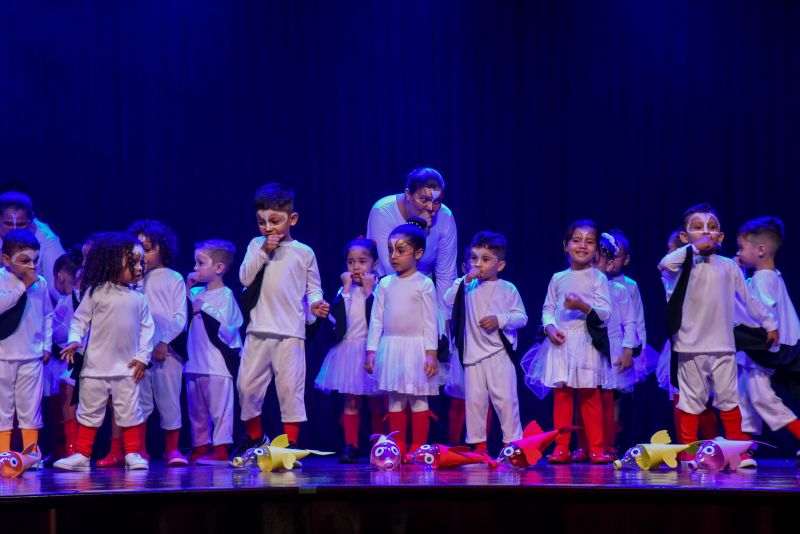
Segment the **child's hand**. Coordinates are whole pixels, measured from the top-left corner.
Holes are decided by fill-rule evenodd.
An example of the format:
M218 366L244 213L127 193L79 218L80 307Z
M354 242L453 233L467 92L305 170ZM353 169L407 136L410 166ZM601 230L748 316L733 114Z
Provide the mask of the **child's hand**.
M566 335L552 324L546 327L545 332L551 342L555 345L560 345L564 343L566 339Z
M203 300L199 298L198 298L193 301L192 306L193 314L198 314L201 312L203 304L204 304Z
M423 210L419 215L419 217L423 219L427 224L427 226L425 230L426 234L426 235L430 233L430 228L432 224L433 219L433 215L428 211L427 210Z
M75 363L74 362L74 355L77 350L80 346L78 342L74 342L69 344L61 350L61 354L60 358L67 361L71 364Z
M134 368L132 376L137 383L141 381L144 377L146 372L146 365L139 361L134 359L126 366L129 368Z
M340 276L343 285L342 294L349 294L352 284L353 280L352 275L349 271L344 271Z
M698 251L701 255L705 256L710 255L716 252L717 246L714 242L709 235L705 235L693 243L694 246Z
M26 288L29 288L38 281L38 276L34 269L27 269L24 273L21 281L25 284Z
M310 310L313 315L319 318L323 319L327 317L329 313L330 309L330 304L323 300L320 300L311 305Z
M49 351L45 351L43 352L43 356L42 358L43 364L46 364L50 361L51 357L51 352Z
M377 280L377 276L373 273L367 273L362 275L362 284L366 295L369 296L372 292L376 284Z
M576 310L581 311L588 314L591 309L581 298L577 293L571 292L565 296L565 308L572 310Z
M425 375L429 378L433 377L438 373L439 369L439 365L437 357L435 353L436 351L430 351L426 355L425 361L424 368ZM429 353L433 352L433 354Z
M482 318L479 322L479 326L485 330L489 333L493 332L499 328L499 322L496 315L489 315Z
M624 348L623 352L619 359L612 365L618 367L618 372L622 372L629 368L633 365L633 350L629 348Z
M372 374L374 370L375 360L375 351L367 351L366 356L364 368L367 373Z
M199 283L199 274L196 272L192 272L187 275L186 282L187 292L187 296L189 295L192 288Z
M272 235L266 236L265 242L262 246L262 250L268 254L273 252L279 247L280 241L284 238L283 234L274 234Z
M464 283L469 283L475 279L479 277L479 272L477 268L473 267L472 267L465 276L464 281Z
M767 341L770 347L773 347L778 346L779 342L779 334L778 330L773 330L775 331L767 332Z
M154 361L159 363L165 361L166 357L167 357L169 345L162 341L157 344L153 350L152 354Z

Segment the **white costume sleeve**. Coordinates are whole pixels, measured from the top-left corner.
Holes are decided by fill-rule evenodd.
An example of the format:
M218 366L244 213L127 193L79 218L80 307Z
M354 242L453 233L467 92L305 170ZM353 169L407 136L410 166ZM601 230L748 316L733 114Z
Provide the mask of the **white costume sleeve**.
M166 343L170 343L185 329L187 321L187 309L186 302L185 283L182 278L173 277L170 281L170 285L169 290L172 316L172 320L166 325L161 333L162 339L158 340L153 340L157 343L162 341Z
M311 260L308 265L306 281L306 296L309 308L315 303L323 299L323 292L321 286L321 278L319 272L316 256L312 252Z
M591 307L602 321L607 321L611 313L611 299L608 279L601 272L599 277L597 275L593 289L594 297L594 301L591 305Z
M387 275L395 274L390 261L387 244L389 236L394 227L394 222L383 215L379 209L373 207L370 211L367 224L367 238L374 240L376 243L382 274Z
M667 299L670 298L675 288L676 283L682 269L682 265L686 257L687 249L692 246L691 244L678 248L674 251L666 255L660 262L658 266L659 270L661 271Z
M446 217L436 223L444 225L442 237L438 245L437 254L434 269L436 285L437 298L440 309L445 310L444 297L446 291L450 288L457 276L456 264L457 260L457 228L453 217Z
M9 287L5 289L0 289L0 314L12 308L19 300L26 291L25 284L14 275L9 272L7 274Z
M637 347L639 343L639 339L637 331L637 319L635 305L626 288L623 287L624 291L620 291L621 299L619 305L619 309L621 314L620 321L623 332L623 347L632 349Z
M385 284L379 284L377 289L374 294L374 299L372 307L368 331L367 348L368 351L376 351L383 332L384 298Z
M268 255L263 251L262 246L264 241L264 237L255 237L249 244L243 261L240 267L239 275L240 281L245 287L251 286L258 272L261 268L268 260Z
M506 301L505 305L508 313L497 314L499 328L505 330L517 330L524 327L527 323L528 319L520 294L514 286L509 284L509 291L506 292Z
M765 330L769 332L777 330L778 324L773 312L765 307L748 288L743 275L740 269L736 268L734 271L736 296L740 301L744 303L749 315L765 328Z
M459 287L464 281L464 277L459 277L453 281L450 288L448 288L444 294L444 309L447 313L448 318L452 314L452 310L455 302L456 297Z
M54 313L53 304L48 292L47 291L44 299L44 322L43 326L44 342L44 350L48 352L52 352L53 328L53 321ZM43 282L46 284L46 280L40 280Z
M85 344L85 336L89 329L91 322L93 309L92 298L92 290L85 293L78 307L75 311L69 329L68 343L74 343Z
M140 314L139 321L140 325L139 332L139 341L137 354L134 359L143 363L146 365L150 363L153 346L153 339L155 330L154 323L147 304L146 299L142 298L140 306ZM84 305L82 301L81 306Z
M550 281L542 311L542 325L544 329L549 325L556 325L555 315L556 303L556 293L555 274Z
M436 292L434 285L429 279L425 280L430 283L424 283L420 289L423 306L423 335L425 342L425 350L437 350L439 338L438 317L438 306Z

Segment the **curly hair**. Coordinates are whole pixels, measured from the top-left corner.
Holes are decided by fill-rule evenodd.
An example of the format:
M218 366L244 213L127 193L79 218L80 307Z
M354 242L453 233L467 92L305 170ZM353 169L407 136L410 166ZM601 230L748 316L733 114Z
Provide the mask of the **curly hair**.
M108 282L114 283L119 280L125 269L134 270L134 248L140 245L138 239L128 233L114 232L107 232L96 236L88 253L82 275L82 291L84 295L88 292L93 293L98 286Z
M178 253L178 240L176 235L171 228L159 221L143 219L133 222L130 226L127 231L135 237L144 234L153 246L158 246L161 263L166 267L170 267Z

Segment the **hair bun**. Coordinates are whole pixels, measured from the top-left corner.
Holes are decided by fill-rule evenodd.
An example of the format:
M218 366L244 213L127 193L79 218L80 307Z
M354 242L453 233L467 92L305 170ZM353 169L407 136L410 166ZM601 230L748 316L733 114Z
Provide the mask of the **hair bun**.
M428 225L426 221L420 217L412 216L407 219L406 223L419 227L420 229L424 231L428 229Z

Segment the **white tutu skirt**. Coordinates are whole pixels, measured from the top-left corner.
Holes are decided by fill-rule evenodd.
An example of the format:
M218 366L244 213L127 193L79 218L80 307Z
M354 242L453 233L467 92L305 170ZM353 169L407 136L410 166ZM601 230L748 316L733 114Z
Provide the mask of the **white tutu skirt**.
M457 398L463 400L465 399L465 376L463 367L458 355L457 348L453 347L449 364L446 368L447 374L447 378L444 390L445 394L453 398Z
M611 365L608 373L606 377L606 381L602 388L607 389L615 389L625 393L633 391L633 386L638 380L635 364L638 358L634 358L632 366L620 372L618 367L614 365L620 358L624 350L621 337L609 337L611 353Z
M374 374L378 382L378 389L382 391L422 396L438 395L440 387L446 382L447 376L441 371L429 379L424 373L425 353L425 346L423 337L382 336L377 349Z
M63 373L70 373L67 371L68 361L52 358L48 363L43 366L43 396L47 397L59 394L60 392L60 384Z
M315 381L315 387L326 393L337 391L344 394L359 395L374 395L379 394L377 381L375 377L367 373L364 369L366 354L366 338L358 339L344 339L330 349L326 356Z
M595 349L591 342L591 337L585 329L563 330L566 336L565 342L560 345L554 345L547 337L542 343L534 345L523 358L521 364L525 374L525 384L540 398L544 398L553 387L592 388L605 385L610 371L608 359Z

